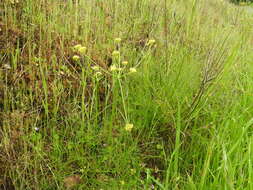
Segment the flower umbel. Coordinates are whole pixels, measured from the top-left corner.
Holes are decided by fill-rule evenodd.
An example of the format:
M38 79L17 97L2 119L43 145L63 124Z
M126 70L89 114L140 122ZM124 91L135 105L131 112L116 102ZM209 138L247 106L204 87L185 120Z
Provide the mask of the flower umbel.
M120 181L121 185L124 185L125 183L125 181Z
M80 56L76 55L75 55L71 58L75 61L79 61L80 60Z
M133 128L133 124L127 123L125 126L125 130L131 132Z
M112 57L113 55L115 57L120 55L120 52L116 50L115 49L112 53Z
M98 71L100 70L99 66L96 65L91 67L93 69L91 70Z
M116 43L120 43L121 42L121 38L115 38L114 41Z
M130 169L131 174L134 175L136 173L136 169Z
M110 71L117 71L117 67L114 65L113 64L110 68Z
M155 44L156 41L153 39L151 39L147 42L147 46L151 46Z
M80 44L75 45L73 48L75 51L78 51L80 47L81 49L82 45Z
M78 44L74 46L73 49L75 52L81 55L85 55L87 50L87 48L86 47L81 45L82 44Z
M78 51L81 55L85 55L87 50L87 48L85 47L80 47L78 50Z
M136 73L137 72L136 68L131 68L129 69L130 73Z

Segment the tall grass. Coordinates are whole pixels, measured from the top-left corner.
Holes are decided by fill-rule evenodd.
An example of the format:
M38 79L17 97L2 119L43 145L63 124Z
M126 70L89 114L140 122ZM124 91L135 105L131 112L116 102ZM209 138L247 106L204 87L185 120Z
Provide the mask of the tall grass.
M59 1L26 0L21 2L4 1L1 3L0 38L0 189L46 189L218 189L252 189L252 117L253 109L252 82L253 78L252 67L252 18L239 8L225 1L188 0L184 1L118 0L98 1ZM77 43L87 48L85 54L78 50Z

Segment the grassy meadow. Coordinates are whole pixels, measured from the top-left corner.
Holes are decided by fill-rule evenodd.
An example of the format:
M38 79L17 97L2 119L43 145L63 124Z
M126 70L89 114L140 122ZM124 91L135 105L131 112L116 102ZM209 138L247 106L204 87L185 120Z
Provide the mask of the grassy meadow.
M0 190L62 190L66 189L93 190L171 190L253 190L253 23L253 14L242 7L223 0L66 0L0 0ZM253 6L244 3L250 10Z

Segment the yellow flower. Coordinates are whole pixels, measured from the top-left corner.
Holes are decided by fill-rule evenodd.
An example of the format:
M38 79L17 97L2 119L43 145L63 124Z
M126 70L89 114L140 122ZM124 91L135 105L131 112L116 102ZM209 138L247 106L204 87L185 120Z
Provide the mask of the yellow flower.
M91 67L94 71L99 71L100 67L99 69L99 66L96 65Z
M78 44L73 47L73 48L75 52L80 54L81 55L85 55L85 54L87 50L87 48L86 47L81 45L82 44Z
M114 65L113 64L110 68L110 71L117 71L117 67Z
M131 131L133 128L133 124L127 123L125 126L125 130L131 132Z
M150 39L147 43L147 46L153 46L151 45L155 44L156 41L154 39Z
M115 38L114 41L116 43L120 43L121 42L121 38Z
M79 61L80 60L80 56L76 55L75 55L71 58L75 61Z
M82 45L80 44L75 45L73 48L75 51L78 51L80 47L81 49Z
M120 181L121 185L124 185L125 183L125 181Z
M85 168L84 170L83 168L79 170L82 174L83 173L85 172Z
M79 48L78 51L81 55L85 55L85 54L87 50L87 48L82 46L82 47Z
M122 64L124 65L128 65L128 61L123 61Z
M129 69L130 73L136 73L137 72L136 68L131 68Z
M159 150L163 149L162 145L161 144L157 144L156 148L157 146L157 149L161 149Z
M131 174L134 175L136 173L136 169L130 169Z
M115 57L120 55L120 52L116 50L115 49L112 53L112 56L116 56Z

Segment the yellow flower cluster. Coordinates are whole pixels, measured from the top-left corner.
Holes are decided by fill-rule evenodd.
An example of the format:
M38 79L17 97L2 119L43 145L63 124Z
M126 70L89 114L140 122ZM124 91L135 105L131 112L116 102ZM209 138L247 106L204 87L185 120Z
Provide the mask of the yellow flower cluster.
M71 58L75 61L78 61L82 58L79 56L83 56L86 55L87 48L86 47L81 45L82 44L78 44L73 47L74 52L78 54L79 55L75 55Z
M151 40L148 40L147 44L145 45L150 46L151 46L155 44L157 42L153 39L149 39Z
M117 67L116 65L112 65L109 69L111 72L122 71L123 71L124 67L123 68L121 67ZM129 69L129 74L132 74L137 72L137 69L133 67L132 67L130 68ZM128 63L129 62L126 61L122 62L122 65L126 66ZM93 70L95 70L94 68Z
M87 50L87 48L86 47L81 45L82 44L78 44L73 47L73 48L75 52L80 54L81 55L85 55Z
M95 65L90 68L94 71L95 71L95 77L98 79L104 74L102 73L100 67L97 65Z
M115 38L114 41L115 43L119 44L121 42L121 38Z
M134 175L136 173L136 169L130 169L131 174Z
M73 60L77 62L78 61L81 59L80 56L76 55L75 54L72 58Z
M119 69L114 65L113 64L110 68L110 71L114 72L112 71L117 71Z
M99 71L100 67L99 69L99 66L96 65L91 67L93 69L91 70L98 71Z
M131 132L134 126L132 125L134 124L127 123L125 126L125 130L129 132Z
M137 72L136 68L131 68L129 69L130 73L136 73Z
M116 50L115 49L112 53L112 56L115 57L120 56L120 52Z

